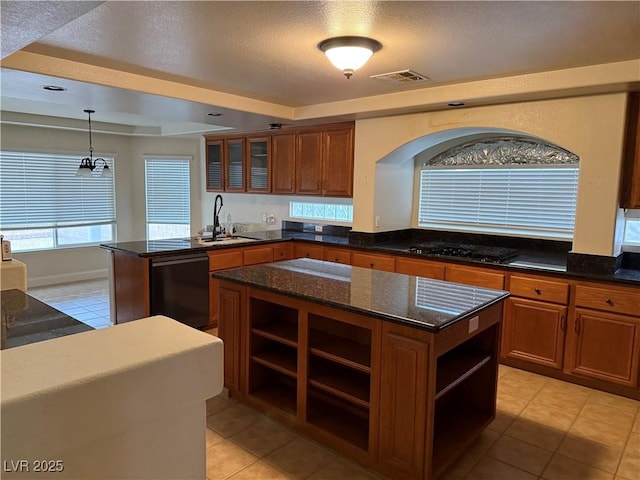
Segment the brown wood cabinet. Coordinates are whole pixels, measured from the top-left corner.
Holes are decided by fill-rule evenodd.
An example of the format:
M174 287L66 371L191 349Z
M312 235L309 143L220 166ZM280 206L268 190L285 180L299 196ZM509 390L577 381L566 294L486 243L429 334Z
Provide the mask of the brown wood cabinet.
M447 264L445 270L445 280L453 282L478 286L496 289L503 289L505 276L503 273L480 268Z
M325 247L325 253L324 260L332 262L350 265L351 263L351 253L350 249L346 248L330 247Z
M639 385L638 378L640 351L640 296L637 289L607 286L598 284L576 284L575 303L571 325L567 332L567 351L565 371L573 375L601 380L635 389Z
M257 136L255 137L247 137L246 179L246 191L256 193L269 193L272 189L272 183L271 178L272 170L271 146L272 140L270 136Z
M393 272L395 271L395 257L390 255L367 253L354 251L351 256L351 262L353 266L368 268Z
M293 249L293 258L309 258L319 260L324 260L325 255L323 246L300 242L294 242Z
M206 181L207 191L219 191L308 195L342 197L352 197L353 186L354 122L347 122L284 131L276 134L269 131L243 136L206 136Z
M521 275L510 275L508 289L512 295L507 301L504 315L501 352L502 356L521 360L562 371L564 359L565 336L567 321L567 307L569 287L567 283L544 277Z
M396 260L395 271L399 273L424 277L429 278L444 280L445 276L445 264L441 262L435 262L424 260L419 260L402 257L398 257Z
M317 195L351 197L353 189L353 126L349 124L345 126L339 126L326 127L321 131L307 131L299 132L297 138L296 163L296 193L303 195Z
M382 327L382 346L381 385L380 418L379 460L383 468L391 472L400 472L407 477L422 478L424 474L424 456L426 436L427 400L428 395L427 386L430 379L426 376L429 370L429 344L424 338L420 339L416 332L406 327L385 322Z
M574 313L573 327L569 332L570 345L566 368L568 373L600 380L635 388L638 386L638 361L640 353L640 322L639 318L577 308Z
M635 209L640 208L640 92L634 92L629 94L627 114L627 121L625 137L625 144L622 171L620 205L621 207Z
M232 397L292 426L348 456L393 478L436 479L469 446L495 417L498 345L503 305L496 304L481 311L473 320L465 319L437 333L422 330L268 291L220 280L221 336L225 345L225 384Z
M270 192L280 194L291 194L295 193L295 166L296 144L296 133L288 133L290 134L272 135L272 149L271 168L272 188Z

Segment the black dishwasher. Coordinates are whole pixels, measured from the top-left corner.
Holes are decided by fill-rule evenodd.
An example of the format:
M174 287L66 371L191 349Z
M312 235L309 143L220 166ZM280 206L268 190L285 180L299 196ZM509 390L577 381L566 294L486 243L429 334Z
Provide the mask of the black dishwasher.
M202 328L207 325L209 317L209 279L208 274L209 264L207 255L197 254L199 255L185 255L166 257L156 257L151 259L151 315L164 315L196 328Z

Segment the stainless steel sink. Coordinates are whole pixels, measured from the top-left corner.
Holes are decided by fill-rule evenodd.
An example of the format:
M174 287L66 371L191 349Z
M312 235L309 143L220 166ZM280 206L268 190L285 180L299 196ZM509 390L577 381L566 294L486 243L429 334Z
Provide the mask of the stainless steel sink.
M227 237L223 237L221 236L215 239L208 238L204 238L198 241L198 243L208 245L217 245L215 244L223 245L230 244L243 243L257 241L257 239L253 238L237 236Z

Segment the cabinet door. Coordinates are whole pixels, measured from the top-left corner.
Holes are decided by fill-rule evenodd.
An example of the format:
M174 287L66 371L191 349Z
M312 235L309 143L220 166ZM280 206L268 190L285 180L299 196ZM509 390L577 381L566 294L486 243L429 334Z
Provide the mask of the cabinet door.
M238 138L236 139L225 139L224 143L225 153L224 165L225 167L225 191L245 191L245 180L244 167L245 163L244 152L244 138Z
M351 264L351 253L349 249L344 248L326 247L325 250L325 255L324 259L327 261L349 265Z
M330 196L351 197L353 190L353 129L351 128L336 130L329 130L324 132L323 185L323 195Z
M280 244L274 245L273 250L273 260L276 261L290 260L293 256L292 251L292 247L291 243L288 242Z
M382 326L381 380L379 442L379 463L390 470L401 473L412 478L423 478L426 427L429 344L404 336L400 327L384 322Z
M240 362L241 354L240 350L241 338L240 326L241 322L241 292L224 286L219 286L219 321L218 334L224 343L224 386L233 390L238 390L240 385Z
M471 267L466 267L454 265L447 265L445 272L445 280L453 282L490 288L497 289L504 289L504 274Z
M322 155L323 135L319 130L314 132L309 132L299 133L297 137L296 162L295 164L296 176L296 194L321 195L322 191L321 179L322 175Z
M572 328L567 329L570 337L565 372L572 374L606 381L630 387L638 387L638 361L640 350L640 319L627 316L576 308Z
M223 140L212 141L214 140L206 142L206 191L221 191L224 189L223 168Z
M324 247L318 245L314 245L302 243L295 243L294 246L294 258L309 258L319 260L324 260Z
M503 325L502 342L502 355L508 357L546 366L560 370L562 366L564 350L567 308L563 306L511 297L506 302Z
M391 272L395 272L395 258L391 256L383 255L370 254L358 252L354 252L351 257L351 261L353 266L376 269Z
M640 208L640 93L631 93L629 97L624 155L621 189L620 207L627 208Z
M259 246L257 247L253 247L245 248L243 254L243 265L247 266L250 265L273 262L273 246Z
M269 137L261 137L257 138L248 138L248 142L247 151L248 155L247 162L247 177L246 179L248 192L258 192L267 193L271 191L271 141Z
M444 280L445 274L445 264L443 263L434 262L419 260L415 260L400 257L396 259L396 272L404 274L436 279L440 280Z
M295 172L296 138L296 134L284 134L282 135L274 135L272 138L272 167L271 171L272 185L272 193L295 193Z

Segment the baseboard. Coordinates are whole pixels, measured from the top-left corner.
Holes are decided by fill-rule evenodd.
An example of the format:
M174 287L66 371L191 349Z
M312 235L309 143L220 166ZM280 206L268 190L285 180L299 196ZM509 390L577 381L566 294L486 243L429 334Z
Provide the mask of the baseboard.
M43 276L34 278L28 277L27 280L28 288L38 287L52 285L89 280L105 278L108 278L108 269L101 269L97 270L85 271L65 274Z

